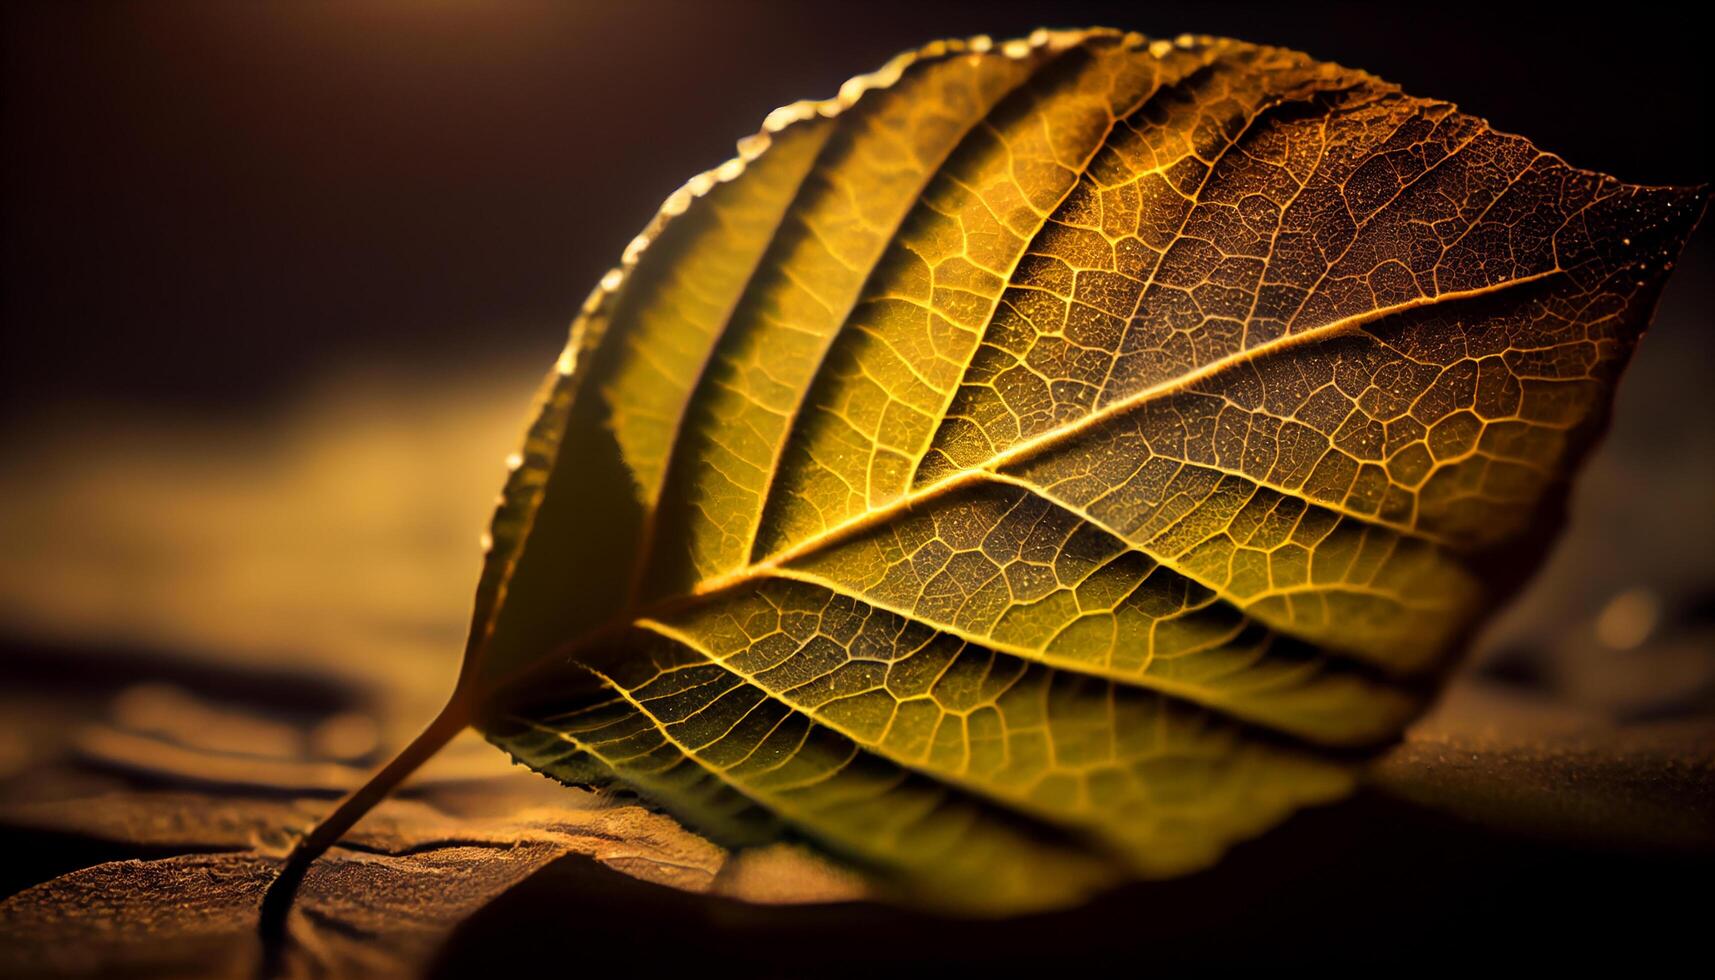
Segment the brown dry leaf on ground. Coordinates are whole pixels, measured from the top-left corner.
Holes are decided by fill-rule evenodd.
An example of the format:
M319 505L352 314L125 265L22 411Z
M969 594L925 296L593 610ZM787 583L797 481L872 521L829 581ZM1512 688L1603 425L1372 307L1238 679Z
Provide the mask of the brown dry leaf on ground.
M54 754L34 760L29 779L0 802L0 828L20 853L5 877L9 895L0 906L0 971L9 976L105 974L120 971L225 977L254 971L259 959L255 909L293 833L326 811L328 788L321 779L295 786L283 777L344 772L345 767L323 760L233 756L232 745L201 744L208 732L171 724L138 706L157 701L192 723L220 715L229 728L273 729L294 745L311 743L290 724L154 684L125 690ZM522 770L472 764L494 757L474 736L416 782L405 796L379 806L308 879L291 927L288 975L402 975L420 971L456 923L549 863L573 855L649 885L746 901L830 901L863 897L862 884L800 848L774 848L731 860L727 852L640 805L568 790ZM348 779L335 778L334 791L349 789Z

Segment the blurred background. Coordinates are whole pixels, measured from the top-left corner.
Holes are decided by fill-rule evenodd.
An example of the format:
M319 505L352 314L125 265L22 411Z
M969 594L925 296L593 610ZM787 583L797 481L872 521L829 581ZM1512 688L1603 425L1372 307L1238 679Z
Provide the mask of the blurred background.
M480 557L477 543L533 395L585 293L681 180L720 161L780 103L832 94L844 79L933 37L1103 23L1166 37L1188 30L1285 45L1380 74L1417 95L1444 98L1579 165L1643 184L1710 181L1708 36L1642 4L1610 24L1550 6L1081 3L782 3L168 2L8 4L4 8L3 346L0 350L0 801L84 792L92 779L179 779L337 792L428 718L453 681ZM1604 725L1706 714L1715 702L1715 337L1710 320L1715 250L1707 230L1693 238L1620 393L1613 430L1577 487L1570 528L1546 570L1485 636L1466 674ZM476 744L442 762L460 779L506 763Z

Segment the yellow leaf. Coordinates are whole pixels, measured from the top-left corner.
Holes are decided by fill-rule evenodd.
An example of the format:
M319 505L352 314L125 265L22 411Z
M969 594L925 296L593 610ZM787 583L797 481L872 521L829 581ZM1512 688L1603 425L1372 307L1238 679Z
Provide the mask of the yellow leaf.
M967 911L1004 912L1063 903L1126 879L1192 872L1301 807L1342 796L1364 751L1396 738L1475 626L1534 566L1557 525L1570 475L1604 424L1617 378L1704 203L1702 190L1637 187L1573 167L1442 102L1412 98L1380 79L1284 50L1204 37L1168 42L1097 30L931 44L845 86L836 99L784 107L726 163L677 191L587 302L497 511L456 712L522 761L561 780L629 788L729 845L805 838L905 900Z

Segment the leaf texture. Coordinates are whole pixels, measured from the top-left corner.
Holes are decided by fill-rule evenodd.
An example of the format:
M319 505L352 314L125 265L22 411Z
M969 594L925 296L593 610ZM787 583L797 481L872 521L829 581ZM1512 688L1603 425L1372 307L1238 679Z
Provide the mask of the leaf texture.
M736 157L677 191L587 301L501 499L478 597L465 678L484 692L483 731L524 763L569 782L627 787L728 844L803 837L864 869L908 901L996 913L1062 903L1127 878L1191 872L1294 811L1344 794L1365 749L1392 740L1432 693L1435 676L1488 610L1530 571L1556 526L1571 473L1604 423L1617 378L1704 203L1702 191L1631 186L1571 166L1450 106L1295 52L1206 37L1163 41L1101 29L934 43L849 82L836 98L778 109Z

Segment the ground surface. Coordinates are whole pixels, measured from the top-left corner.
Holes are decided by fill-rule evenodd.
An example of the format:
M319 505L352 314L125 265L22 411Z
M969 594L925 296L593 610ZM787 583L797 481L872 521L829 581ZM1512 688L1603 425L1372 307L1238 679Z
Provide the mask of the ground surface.
M709 956L781 976L809 969L858 972L882 962L986 964L1003 973L1086 957L1167 960L1186 966L1333 959L1443 961L1474 953L1524 962L1670 956L1693 945L1701 917L1694 901L1715 868L1715 717L1703 702L1621 720L1491 676L1466 676L1401 745L1378 760L1357 800L1300 816L1203 875L1133 888L1078 911L1005 923L944 921L866 903L855 880L788 849L733 858L640 806L573 791L504 764L479 740L462 741L313 869L305 886L286 966L291 975L460 974L510 962L693 964ZM0 825L9 843L0 908L0 973L10 976L133 975L244 976L258 968L254 911L290 829L304 825L362 770L300 749L248 767L211 743L249 725L253 743L272 730L282 746L305 745L341 711L334 687L301 691L300 716L247 714L231 680L211 673L139 684L53 684L38 670L33 693L7 683L7 718L17 731L64 732L62 740L40 737L0 787Z

